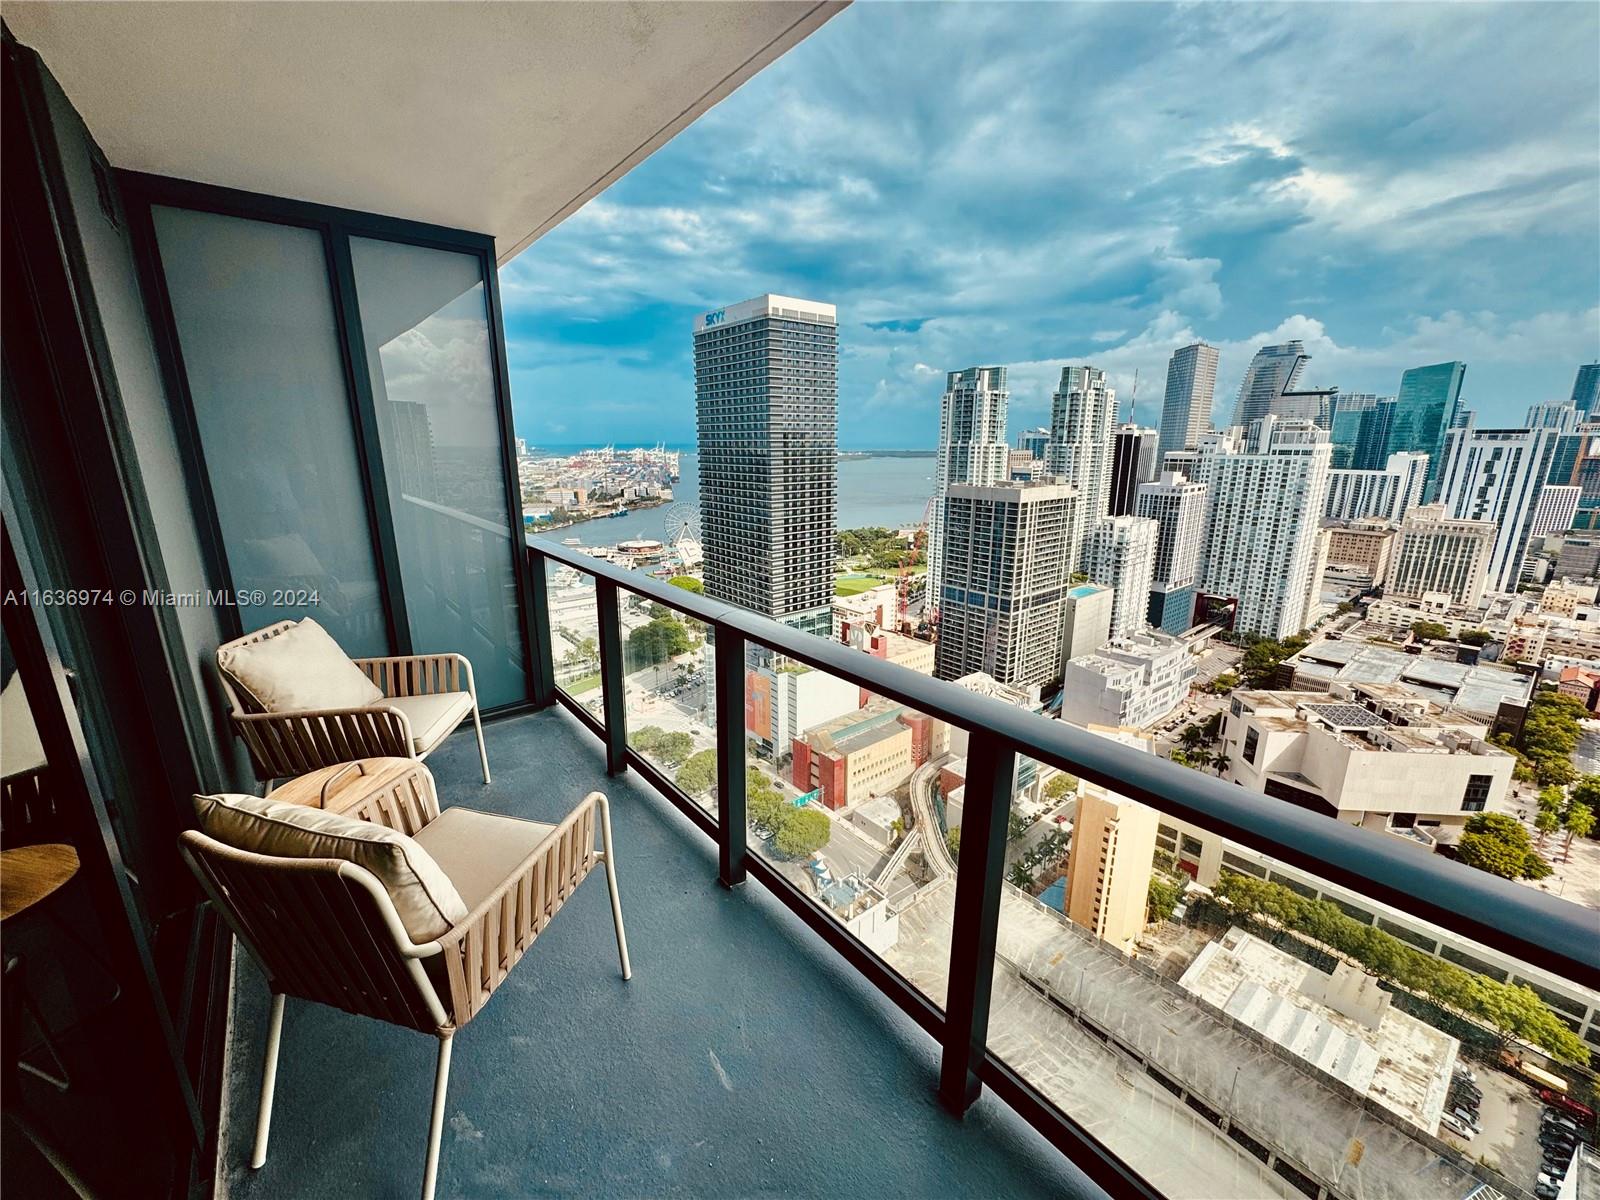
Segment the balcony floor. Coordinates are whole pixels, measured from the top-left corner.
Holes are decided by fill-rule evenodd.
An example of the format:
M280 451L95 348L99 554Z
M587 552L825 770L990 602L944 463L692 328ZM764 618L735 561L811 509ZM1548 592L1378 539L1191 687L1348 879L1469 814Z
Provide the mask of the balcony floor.
M607 779L599 742L562 709L498 721L485 730L495 783L482 787L470 732L457 734L431 758L442 801L554 821L591 788L611 797L621 892L634 971L628 984L619 977L603 881L582 887L487 1007L456 1039L439 1182L439 1196L538 1196L1091 1197L1098 1191L1016 1115L988 1094L959 1122L934 1098L938 1047L756 883L728 892L715 881L715 846L634 774ZM268 998L260 973L241 952L234 1002L221 1160L222 1194L237 1197L412 1196L420 1184L436 1042L430 1037L293 1000L287 1007L269 1159L259 1172L249 1170Z

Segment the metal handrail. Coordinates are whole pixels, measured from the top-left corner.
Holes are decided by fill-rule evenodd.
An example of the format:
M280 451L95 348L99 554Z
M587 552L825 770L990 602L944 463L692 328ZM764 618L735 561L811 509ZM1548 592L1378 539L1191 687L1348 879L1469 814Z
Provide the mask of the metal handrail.
M1591 988L1600 988L1600 917L1579 905L1438 857L1197 772L1057 720L1051 720L723 602L708 599L543 538L527 538L534 555L548 558L656 601L970 731L987 731L1020 753L1082 777L1183 820Z

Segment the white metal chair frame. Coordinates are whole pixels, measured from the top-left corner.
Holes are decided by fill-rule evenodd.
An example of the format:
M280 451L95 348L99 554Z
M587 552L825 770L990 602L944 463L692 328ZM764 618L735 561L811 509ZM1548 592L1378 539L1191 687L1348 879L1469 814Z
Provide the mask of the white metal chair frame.
M362 758L397 757L423 761L433 748L417 753L409 720L402 710L376 702L369 706L267 713L221 667L223 652L278 636L297 623L285 620L218 647L218 665L234 728L246 745L256 777L267 784L267 795L277 779L298 776L324 767ZM394 698L464 691L469 695L484 784L491 781L472 666L467 657L454 653L351 659L388 698Z
M410 939L380 881L367 870L344 860L280 858L239 851L192 829L181 834L181 853L215 906L266 973L272 997L252 1168L262 1167L266 1158L285 1001L288 994L431 1034L439 1039L422 1198L434 1198L453 1035L477 1013L596 863L605 867L622 977L632 977L616 878L608 800L593 791L464 919L439 938L419 946ZM439 815L431 788L418 789L419 809L379 806L361 814L410 835ZM597 822L602 847L594 845Z

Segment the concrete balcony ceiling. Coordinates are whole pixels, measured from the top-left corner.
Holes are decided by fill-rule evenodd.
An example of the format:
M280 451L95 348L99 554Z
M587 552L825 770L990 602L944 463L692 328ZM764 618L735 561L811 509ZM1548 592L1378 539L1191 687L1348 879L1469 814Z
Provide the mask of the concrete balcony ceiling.
M41 54L115 166L493 234L502 263L546 232L845 6L833 0L738 0L716 3L638 3L7 3L4 17L16 38Z

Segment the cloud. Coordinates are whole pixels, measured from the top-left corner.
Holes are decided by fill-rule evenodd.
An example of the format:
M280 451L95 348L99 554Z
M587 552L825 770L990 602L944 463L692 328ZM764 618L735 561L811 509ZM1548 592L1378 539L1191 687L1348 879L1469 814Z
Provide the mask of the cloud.
M1468 396L1488 412L1519 413L1532 399L1564 394L1576 363L1600 355L1596 305L1600 196L1600 8L1570 5L1271 6L855 5L775 63L501 271L519 425L539 432L558 419L576 436L693 439L691 323L695 313L768 291L833 301L840 311L840 439L847 445L930 444L946 370L1011 363L1015 409L1035 419L1063 362L1091 360L1115 371L1126 397L1139 370L1139 417L1153 420L1172 346L1203 336L1222 350L1219 396L1236 384L1257 344L1300 332L1313 356L1310 377L1351 390L1393 391L1404 366L1456 357L1469 361Z

